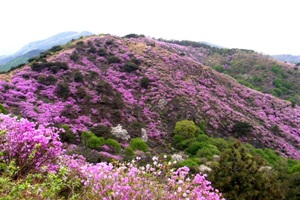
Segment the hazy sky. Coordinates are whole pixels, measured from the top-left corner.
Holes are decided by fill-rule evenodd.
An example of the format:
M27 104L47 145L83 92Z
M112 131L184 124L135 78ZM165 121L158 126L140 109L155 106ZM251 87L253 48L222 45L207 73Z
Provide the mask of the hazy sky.
M30 42L47 38L58 33L66 31L89 31L96 34L105 33L122 36L131 33L136 33L158 38L200 41L204 41L230 48L244 48L267 54L289 54L300 55L300 43L299 39L300 33L299 25L300 13L300 1L294 0L183 0L103 0L0 0L0 9L1 28L0 37L0 55L8 51L13 52Z

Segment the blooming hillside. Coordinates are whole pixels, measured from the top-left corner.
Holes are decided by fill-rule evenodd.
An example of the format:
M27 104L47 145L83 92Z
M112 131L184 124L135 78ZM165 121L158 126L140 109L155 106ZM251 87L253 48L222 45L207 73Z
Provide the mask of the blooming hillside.
M0 81L0 102L11 112L40 123L49 123L59 127L63 124L69 125L71 130L78 133L85 130L91 130L96 134L103 136L111 134L110 129L120 124L128 133L132 137L140 137L146 132L149 139L162 139L169 138L176 122L183 119L189 119L198 123L205 121L207 134L225 137L234 135L257 146L267 146L282 154L293 158L300 159L299 149L300 145L300 106L293 107L289 103L240 85L236 81L209 68L196 61L192 56L183 54L185 47L174 44L166 43L143 37L135 38L121 38L113 36L102 35L85 38L66 45L63 50L38 58L20 70L16 70L10 81ZM237 132L234 127L239 122L245 122L254 128L250 131L245 133Z

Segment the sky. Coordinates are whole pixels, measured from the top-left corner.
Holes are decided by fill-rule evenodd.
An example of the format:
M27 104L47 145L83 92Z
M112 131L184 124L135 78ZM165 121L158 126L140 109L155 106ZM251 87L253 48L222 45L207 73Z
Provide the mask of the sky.
M204 41L228 48L236 48L251 49L261 53L270 55L281 54L287 54L300 55L299 5L298 0L172 0L57 0L1 0L0 5L0 28L0 55L7 54L15 52L30 42L45 39L61 32L70 31L89 31L95 34L108 33L113 35L122 36L131 33L143 34L150 37L181 40Z

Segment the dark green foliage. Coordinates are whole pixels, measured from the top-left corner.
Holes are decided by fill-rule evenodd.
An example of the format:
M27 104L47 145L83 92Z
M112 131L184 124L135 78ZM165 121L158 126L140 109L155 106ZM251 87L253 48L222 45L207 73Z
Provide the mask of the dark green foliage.
M97 52L97 49L93 46L89 48L88 53L92 53L93 54Z
M120 63L121 61L119 58L112 55L108 55L110 56L107 56L107 60L108 64L116 63Z
M196 140L199 142L203 142L208 140L209 138L210 137L204 134L201 134L197 136Z
M293 166L292 168L291 166L290 173L300 173L300 163L298 163L298 164Z
M263 161L257 158L252 156L243 148L239 142L236 142L226 151L222 153L220 158L219 165L215 165L212 171L207 178L212 182L213 187L218 188L222 193L226 199L237 200L260 199L272 200L275 199L283 199L284 195L281 190L275 173L271 170L272 171L259 171L260 167L264 165Z
M289 177L287 185L288 190L287 192L286 199L291 200L299 200L300 198L300 173L297 173L293 175L294 176Z
M65 99L69 97L70 93L69 87L67 83L61 82L59 82L56 87L55 90L56 95L61 98Z
M186 139L185 137L185 139L181 141L176 145L179 150L183 150L187 148L191 143L195 141L195 139L193 138Z
M242 122L236 122L233 126L232 130L235 134L236 137L245 135L249 135L252 131L253 130L253 126L251 125L247 122L246 122L240 121Z
M0 105L0 113L7 114L8 112L7 111L1 103Z
M107 40L105 44L108 45L112 45L113 44L113 40Z
M47 51L51 52L57 52L63 49L63 47L59 45L55 45L57 46L54 46Z
M62 127L64 130L65 131L61 131L59 134L59 136L61 140L61 142L73 143L73 144L77 143L77 138L75 133L74 133L70 130L68 125L62 125Z
M193 121L185 120L181 120L183 121L180 121L175 124L174 133L176 134L180 134L184 136L186 138L191 138L195 137L197 131L197 127Z
M97 136L100 137L100 136L103 137L108 137L110 134L110 128L105 126L99 125L95 126L94 126L89 129Z
M173 141L174 139L175 143L178 143L186 139L185 138L184 136L179 134L175 134L173 138Z
M148 145L140 138L132 138L129 143L130 147L134 150L139 150L145 152L147 152L149 149Z
M134 38L145 37L145 36L141 34L137 34L131 33L133 34L129 34L122 37L125 38Z
M222 73L226 70L220 65L216 65L212 68L215 70L221 73Z
M68 67L67 63L61 62L45 62L43 63L32 63L31 68L34 71L40 72L41 71L44 69L48 69L52 71L50 72L56 73L60 70L67 70L68 68Z
M74 74L74 81L77 82L83 82L84 78L83 80L83 76L80 71L76 71Z
M278 125L272 125L270 129L270 130L273 134L278 135L282 132L281 131Z
M82 99L88 97L86 92L84 88L78 88L75 94L77 98Z
M211 160L213 157L213 155L220 155L221 153L216 146L209 144L208 145L203 147L204 148L198 149L198 151L196 153L197 157L203 158L207 158Z
M199 142L195 141L196 142L192 142L185 151L187 153L192 155L196 155L196 154L198 150L199 149L203 147L203 144Z
M135 154L131 147L128 147L124 149L124 159L126 160L130 160L134 159Z
M78 61L80 57L79 56L76 52L74 52L70 55L70 59L74 61L75 62L77 62Z
M132 62L128 61L126 61L124 67L123 65L123 69L124 71L129 73L137 70L138 69L139 69L137 65Z
M277 75L282 73L282 69L277 65L272 65L274 66L271 66L270 70L275 74L277 74Z
M37 81L40 83L48 86L53 85L57 82L57 79L52 75L50 75L46 76L42 74L37 77Z
M106 140L105 143L106 145L113 148L114 149L114 153L119 153L121 151L121 147L120 144L115 140L110 138Z
M94 149L99 150L102 146L106 142L104 138L95 136L95 134L91 132L83 131L81 135L81 141L83 145L91 149Z
M100 56L106 56L107 54L106 50L104 49L100 49L97 51L97 55Z
M113 90L112 86L106 82L104 80L100 79L97 84L96 86L96 90L100 95L100 93L104 93L108 95L111 94L112 94Z
M149 85L149 78L148 77L144 77L140 79L140 86L145 89L147 89Z

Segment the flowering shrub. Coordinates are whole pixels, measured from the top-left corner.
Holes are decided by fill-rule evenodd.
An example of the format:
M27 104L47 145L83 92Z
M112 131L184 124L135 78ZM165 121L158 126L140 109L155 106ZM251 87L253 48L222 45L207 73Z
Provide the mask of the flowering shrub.
M120 124L119 123L116 127L112 127L111 132L113 136L114 134L114 136L123 140L129 140L130 138L130 136L125 128L124 130Z
M44 125L37 125L25 119L21 119L19 120L15 117L11 117L7 115L0 114L0 128L1 132L0 139L0 150L3 154L1 158L7 164L13 160L18 168L16 175L19 176L23 176L28 174L28 173L45 170L52 170L56 169L55 162L56 158L62 153L62 145L60 141L59 142L58 130L48 127Z

